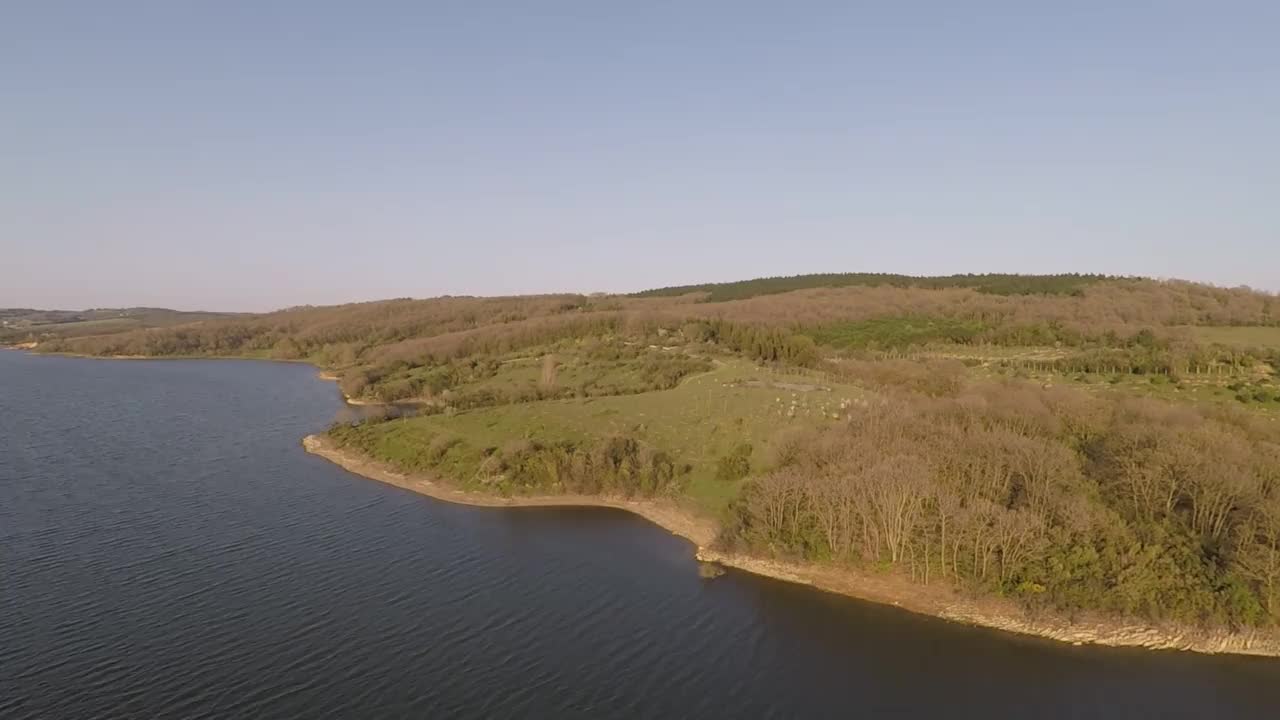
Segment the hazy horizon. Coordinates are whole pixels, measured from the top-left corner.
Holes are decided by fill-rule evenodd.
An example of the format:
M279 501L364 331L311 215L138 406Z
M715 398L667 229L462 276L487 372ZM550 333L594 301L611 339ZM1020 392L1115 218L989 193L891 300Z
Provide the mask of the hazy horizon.
M1033 8L1013 1L855 8L846 3L660 3L608 8L595 3L448 5L391 2L340 8L288 1L183 7L141 1L73 8L44 3L13 8L0 32L0 156L0 306L63 309L140 306L244 312L410 296L634 291L654 287L820 272L891 272L908 274L1089 272L1165 277L1280 292L1280 145L1274 119L1280 112L1280 5L1265 2L1165 3L1158 12L1091 2Z

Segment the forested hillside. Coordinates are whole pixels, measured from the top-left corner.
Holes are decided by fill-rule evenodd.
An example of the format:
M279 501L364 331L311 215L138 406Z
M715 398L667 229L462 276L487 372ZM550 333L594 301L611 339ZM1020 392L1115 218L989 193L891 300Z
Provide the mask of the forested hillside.
M665 497L722 521L722 545L752 554L900 573L922 584L947 584L967 593L1013 598L1037 611L1093 611L1212 627L1269 627L1280 623L1280 302L1274 294L1181 282L1079 275L910 277L860 274L803 276L662 289L629 296L450 297L301 308L108 335L45 340L38 350L103 355L255 357L310 361L338 375L344 392L356 401L397 403L398 411L343 418L329 433L335 441L412 472L427 472L475 490L505 494L587 493Z
M635 293L632 297L656 297L704 294L703 300L707 302L719 302L787 292L804 289L861 286L873 287L884 286L927 289L970 288L984 293L1002 295L1080 295L1089 284L1116 279L1107 276L1072 274L1037 276L1006 274L957 275L938 277L923 277L878 273L833 273L772 277L742 281L661 288Z

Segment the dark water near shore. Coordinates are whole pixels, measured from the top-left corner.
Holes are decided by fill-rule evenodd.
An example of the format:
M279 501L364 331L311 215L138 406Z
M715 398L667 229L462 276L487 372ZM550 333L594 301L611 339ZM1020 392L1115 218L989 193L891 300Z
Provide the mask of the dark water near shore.
M341 405L335 387L300 365L210 361L111 362L39 357L0 351L0 718L542 718L803 717L1274 718L1280 716L1280 660L1073 647L954 625L734 572L713 581L699 580L688 543L623 512L596 509L483 509L449 505L348 474L299 448L300 436L323 427Z

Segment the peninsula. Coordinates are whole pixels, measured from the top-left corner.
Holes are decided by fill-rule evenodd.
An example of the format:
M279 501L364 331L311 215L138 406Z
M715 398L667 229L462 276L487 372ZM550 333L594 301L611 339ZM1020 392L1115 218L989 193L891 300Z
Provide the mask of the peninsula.
M827 274L659 289L632 295L433 298L304 308L92 335L10 334L6 342L39 343L34 350L111 357L250 357L311 362L332 375L353 404L326 433L306 438L306 448L355 472L450 501L486 505L582 504L615 507L640 514L697 544L700 559L961 621L1070 641L1280 655L1280 307L1275 295L1185 282L1097 276Z

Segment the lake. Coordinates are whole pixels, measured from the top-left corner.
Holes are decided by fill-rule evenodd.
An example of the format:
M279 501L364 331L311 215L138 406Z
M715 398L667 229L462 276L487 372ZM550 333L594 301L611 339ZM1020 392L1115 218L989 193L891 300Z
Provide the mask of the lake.
M343 405L337 389L304 365L232 361L98 361L0 352L0 718L825 718L896 717L919 718L1273 718L1280 714L1280 660L1071 646L966 627L733 571L715 580L700 579L689 543L622 511L582 508L489 509L450 505L347 473L300 448L300 437L325 427Z

